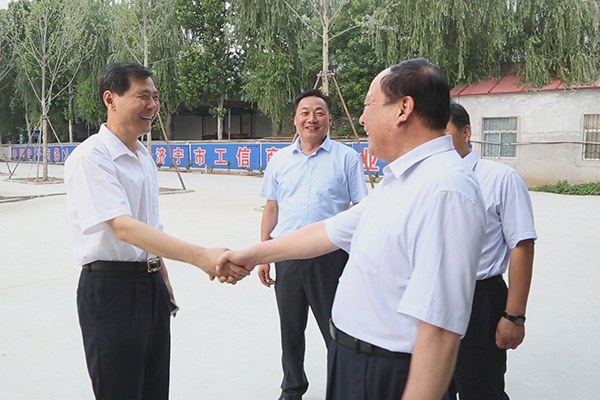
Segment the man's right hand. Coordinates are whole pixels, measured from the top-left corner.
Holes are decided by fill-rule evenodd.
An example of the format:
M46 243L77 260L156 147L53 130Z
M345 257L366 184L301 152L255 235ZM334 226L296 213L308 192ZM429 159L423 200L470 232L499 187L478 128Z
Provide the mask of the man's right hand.
M242 279L250 274L250 270L232 263L230 262L224 262L219 270L217 267L217 261L222 254L229 250L226 248L213 248L209 249L203 249L200 257L195 264L197 266L205 272L211 277L211 281L215 277L225 277L229 283L234 283Z
M259 266L258 275L261 282L261 283L267 287L269 287L275 284L276 282L275 280L271 279L270 274L270 264L262 264Z

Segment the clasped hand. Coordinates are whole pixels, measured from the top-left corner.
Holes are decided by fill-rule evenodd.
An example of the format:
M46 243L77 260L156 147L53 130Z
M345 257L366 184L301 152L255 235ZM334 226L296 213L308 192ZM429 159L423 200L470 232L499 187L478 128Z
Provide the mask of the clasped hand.
M235 284L239 280L248 275L254 269L255 265L244 255L243 251L236 251L226 250L218 257L216 265L216 270L219 281L223 283ZM214 280L214 277L210 278Z

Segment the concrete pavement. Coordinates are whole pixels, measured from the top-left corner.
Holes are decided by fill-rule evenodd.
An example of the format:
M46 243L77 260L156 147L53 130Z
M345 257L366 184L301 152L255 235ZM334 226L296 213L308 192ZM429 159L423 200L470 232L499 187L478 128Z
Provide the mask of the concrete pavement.
M70 247L64 184L37 184L6 182L7 165L0 164L0 196L54 195L20 202L0 203L0 305L0 399L73 400L93 398L86 369L75 304L75 293L79 272ZM518 350L509 352L507 390L511 398L531 400L597 399L597 377L600 372L600 346L597 335L600 330L600 269L598 263L600 252L600 197L579 197L532 193L538 236L534 278L528 313L526 341ZM171 398L175 400L210 399L268 400L278 398L281 375L278 319L273 290L262 286L255 274L233 287L209 281L204 273L189 265L171 261L168 265L180 312L172 322ZM160 196L161 216L167 233L204 246L246 247L258 241L261 213L254 210L265 202L257 196L261 178L247 176L189 173L182 175L191 193ZM323 399L325 390L325 348L312 317L308 329L306 369L311 384L305 400ZM174 172L159 172L160 187L180 188ZM35 170L25 163L18 168L17 177L35 177ZM62 177L63 166L50 165L50 176Z

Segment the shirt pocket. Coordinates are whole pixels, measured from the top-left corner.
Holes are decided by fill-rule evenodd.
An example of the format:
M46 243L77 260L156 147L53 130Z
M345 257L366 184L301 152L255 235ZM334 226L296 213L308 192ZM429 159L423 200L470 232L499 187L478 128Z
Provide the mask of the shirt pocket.
M343 175L338 175L327 174L314 177L313 182L313 193L318 196L322 198L339 198L341 194L347 193L347 189L346 180Z
M382 220L371 218L363 218L357 227L357 229L352 241L351 252L356 261L356 265L362 272L370 274L376 274L380 270L382 261L389 260L389 255L391 250L390 235L391 223L388 221L382 224Z

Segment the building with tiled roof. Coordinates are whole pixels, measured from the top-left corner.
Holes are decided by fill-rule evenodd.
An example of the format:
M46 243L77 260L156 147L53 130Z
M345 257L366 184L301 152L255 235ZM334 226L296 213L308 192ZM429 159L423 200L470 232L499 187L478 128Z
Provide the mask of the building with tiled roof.
M566 87L562 81L555 80L540 88L527 88L516 75L508 75L499 80L489 79L473 84L458 85L451 92L452 99L465 107L470 114L474 149L484 158L496 159L517 169L531 187L544 183L555 183L559 180L567 180L571 183L592 182L600 181L600 76L594 84Z

